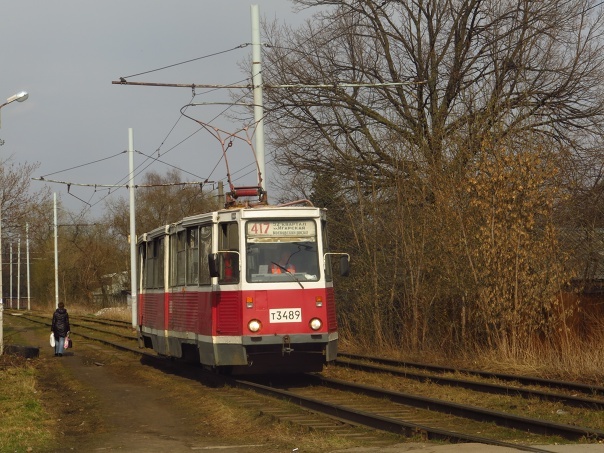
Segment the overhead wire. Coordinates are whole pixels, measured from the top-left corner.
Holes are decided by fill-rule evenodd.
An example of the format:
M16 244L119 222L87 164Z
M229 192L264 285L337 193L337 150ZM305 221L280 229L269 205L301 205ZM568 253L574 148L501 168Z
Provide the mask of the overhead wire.
M130 78L166 69L210 57L219 55L248 46L249 42L227 50L214 53L148 71L143 72L124 77L125 78ZM143 163L138 166L136 175L139 175L156 161L172 167L181 171L185 170L179 168L152 156L147 155L137 150L137 152L154 161L141 169ZM159 151L175 128L180 120L184 116L196 121L195 119L183 113L181 108L181 115L169 132L156 151L160 157ZM214 121L236 105L237 102L244 98L247 94L243 94L237 101L233 102L219 113L212 118L209 123ZM165 150L164 155L180 146L204 128L200 127L199 129L166 151ZM284 58L295 52L300 54L300 47L296 48L291 48L280 46L270 46L280 48L287 51ZM222 155L218 160L206 179L210 179L224 158ZM307 42L319 35L326 28L325 26L308 37L303 42ZM604 0L587 8L582 12L586 12L599 6L604 4ZM299 62L310 55L302 51L300 56L294 63ZM251 163L233 173L234 175L254 165L254 163ZM235 179L235 181L254 173L253 169ZM194 94L192 99L196 97L216 90L216 88L202 93ZM336 14L329 23L328 26L334 23L340 18ZM276 120L272 121L268 118L264 118L269 125ZM233 83L234 85L250 79L246 78L241 81ZM267 163L273 162L276 158L271 158ZM199 177L198 175L185 171L186 173ZM189 105L184 107L185 111L186 109ZM226 176L223 180L227 180Z
M251 43L244 43L229 49L217 52L165 66L155 69L121 77L121 80L155 72L181 65L231 52L235 50L249 46ZM139 176L155 162L159 162L177 169L181 172L185 170L171 165L159 159L137 151L137 152L146 157L145 161L137 166L135 176ZM195 121L195 119L184 114L181 108L181 114L169 131L156 150L159 158L160 154L160 150L164 145L166 141L173 132L184 115ZM48 176L70 170L79 168L115 157L127 151L123 151L115 155L94 161L81 165L45 175ZM107 194L91 205L92 197L101 190L95 189L88 202L76 197L88 205L89 209L106 199L111 193L111 189L107 189ZM246 92L235 101L212 118L209 123L214 121L236 105L241 100L248 94ZM180 146L203 129L202 127L182 140L163 153L164 155ZM221 156L216 163L209 175L205 178L186 171L185 172L201 179L209 180L225 157ZM197 96L207 94L218 89L214 88L201 93L193 94L192 100ZM120 185L129 178L129 174L120 179L116 185ZM254 170L252 169L243 175L239 176L237 180L252 174ZM255 164L251 163L234 173L236 174ZM240 81L230 84L236 85L251 78L248 77ZM70 193L68 187L68 193L74 197L76 196ZM271 162L275 159L270 159L267 163ZM185 105L184 110L189 107ZM297 49L290 49L293 52ZM148 159L152 162L147 163ZM301 61L302 57L297 61ZM270 120L266 121L270 124ZM123 186L127 186L125 182ZM311 39L314 35L308 38Z
M159 71L206 58L213 57L246 47L251 44L245 43L226 50L213 53L181 62L127 76L120 77L121 80ZM208 180L210 176L204 178L155 158L140 152L139 153L146 157L145 161L137 166L135 176L139 176L141 174L155 162L160 162L201 179ZM107 189L107 194L96 202L91 204L92 197L99 191L96 187L88 202L72 194L68 184L68 194L80 200L88 206L85 210L89 209L96 205L108 197L111 193L111 189ZM93 164L115 157L127 151L123 151L115 155L94 161L45 175L48 176ZM161 155L160 151L171 134L172 134L182 117L181 115L170 129L156 150L158 157ZM163 153L164 155L180 146L204 128L200 128ZM127 186L124 181L129 180L129 174L121 179L114 185L118 186L120 185ZM229 107L225 108L222 112L215 116L211 121L221 116L236 104L232 103ZM206 94L216 90L215 88L198 94L194 93L189 104L197 96L201 94ZM223 157L221 157L212 171L213 174ZM241 81L232 83L233 86L241 83ZM148 160L152 161L146 165L145 164ZM245 82L248 78L242 80Z
M83 164L72 167L62 170L46 174L40 177L42 178L49 176L50 176L64 172L80 168L93 164L108 160L126 152L127 151L122 151L118 153L104 158L99 159Z
M250 43L244 43L232 48L222 51L217 52L203 56L191 59L181 62L169 65L155 69L127 76L120 77L120 79L125 79L155 72L170 68L195 61L224 54L241 48L247 47Z
M225 108L221 112L217 114L208 122L202 123L191 116L184 113L188 107L195 105L191 104L181 107L181 115L190 119L201 125L200 129L207 129L207 125L212 125L210 124L223 115L229 110L239 103L243 99L245 98L246 94L243 94L236 100L232 102ZM220 163L224 158L224 153L218 161L208 176L208 180L210 177L211 179L214 172L218 167ZM239 83L242 81L232 84L234 85ZM244 81L249 79L245 78Z
M170 130L168 134L162 141L160 145L156 150L158 157L161 155L165 155L178 147L198 133L204 129L200 128L161 154L160 149L165 143L167 139L174 130L176 126L183 116L194 120L194 118L182 113L190 106L193 99L197 96L210 93L217 90L216 88L206 90L202 93L198 93L194 94L190 101L181 110L181 114ZM155 161L168 165L192 175L200 179L207 180L211 178L213 173L220 163L223 157L221 157L210 174L204 178L169 164L154 157L138 151L141 154L148 158L136 167L136 172L134 176L139 176L152 165ZM235 104L231 104L231 105L215 116L211 121L213 121L222 115ZM243 81L237 81L229 85L237 85ZM149 159L153 160L143 167L143 166ZM121 178L120 183L126 179L127 178ZM248 79L243 79L244 81Z

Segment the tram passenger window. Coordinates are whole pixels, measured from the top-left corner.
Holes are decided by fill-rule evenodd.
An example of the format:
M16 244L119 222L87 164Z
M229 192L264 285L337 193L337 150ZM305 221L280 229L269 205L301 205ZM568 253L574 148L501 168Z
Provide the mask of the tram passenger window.
M219 246L220 250L226 250L239 251L239 232L237 223L231 222L233 223L224 223L220 224L220 241Z
M159 237L151 241L141 244L140 250L142 270L142 287L146 289L162 288L164 284L164 237Z
M172 236L174 240L173 245L173 257L171 283L174 286L181 286L185 284L186 260L186 231L178 231L175 236Z
M197 227L187 229L187 276L186 283L190 285L197 285L199 282L199 244L198 231Z
M199 285L207 285L211 284L211 278L209 270L208 256L212 251L212 225L204 225L200 227L199 240L200 257L199 270Z
M155 260L153 282L154 288L163 288L165 283L165 279L164 275L165 265L164 259L165 259L164 249L165 237L159 237L154 240Z
M148 282L147 271L148 265L146 257L147 255L147 243L143 243L138 247L139 255L138 253L139 265L139 269L141 269L142 282L141 287L144 288L148 288Z

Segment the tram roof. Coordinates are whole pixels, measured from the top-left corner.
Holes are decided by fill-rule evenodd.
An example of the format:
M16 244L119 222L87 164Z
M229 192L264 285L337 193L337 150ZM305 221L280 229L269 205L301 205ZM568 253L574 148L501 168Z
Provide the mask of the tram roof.
M262 218L266 217L287 219L288 218L319 218L324 219L326 216L326 209L322 208L306 206L258 206L256 207L245 207L227 208L219 210L186 217L170 225L164 225L140 235L137 242L145 241L169 233L170 227L177 226L182 226L184 227L201 223L205 221L214 222L232 220Z

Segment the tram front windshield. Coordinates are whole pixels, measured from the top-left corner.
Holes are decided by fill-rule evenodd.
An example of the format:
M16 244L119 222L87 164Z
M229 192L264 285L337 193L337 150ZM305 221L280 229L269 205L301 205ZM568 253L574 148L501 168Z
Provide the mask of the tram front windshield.
M256 220L246 222L246 274L248 282L257 283L270 282L315 281L319 280L319 261L316 225L313 220Z

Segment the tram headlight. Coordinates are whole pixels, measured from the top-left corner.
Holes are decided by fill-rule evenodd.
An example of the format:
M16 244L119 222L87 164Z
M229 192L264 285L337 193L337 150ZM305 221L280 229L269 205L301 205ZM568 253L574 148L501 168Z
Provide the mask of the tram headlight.
M322 324L321 320L317 318L312 318L309 324L309 325L311 329L315 331L319 330L322 326Z
M260 331L260 330L262 326L260 321L255 319L252 320L248 322L248 328L251 332L255 332L253 333Z

